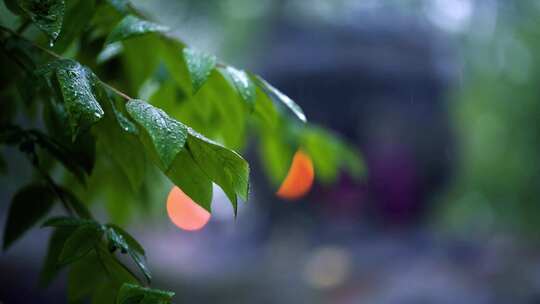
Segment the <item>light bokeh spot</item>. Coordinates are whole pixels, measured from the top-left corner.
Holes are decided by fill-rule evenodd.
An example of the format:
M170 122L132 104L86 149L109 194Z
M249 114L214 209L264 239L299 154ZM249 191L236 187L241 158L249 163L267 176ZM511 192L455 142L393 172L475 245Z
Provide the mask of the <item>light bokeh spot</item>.
M314 179L314 170L312 161L309 155L299 149L295 154L289 171L286 177L277 192L277 196L284 199L293 200L299 199L309 192L312 186Z
M175 225L181 229L188 231L196 231L202 229L208 222L211 216L209 212L197 204L178 187L174 185L169 194L167 200L167 212L170 219Z

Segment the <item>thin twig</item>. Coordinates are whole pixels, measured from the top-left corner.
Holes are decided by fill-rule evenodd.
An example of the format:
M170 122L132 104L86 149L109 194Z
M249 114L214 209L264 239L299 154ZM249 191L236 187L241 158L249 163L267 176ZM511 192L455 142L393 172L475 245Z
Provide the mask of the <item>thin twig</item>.
M30 19L25 19L17 29L16 31L18 34L22 34L27 28L30 25L31 21Z
M44 52L50 56L55 58L56 59L66 59L66 58L34 42L26 38L14 31L8 28L1 25L0 26L0 30L7 32L12 35L24 40L28 42L34 47ZM133 99L128 95L115 88L109 84L101 80L99 81L106 87L115 93L123 98L127 101Z

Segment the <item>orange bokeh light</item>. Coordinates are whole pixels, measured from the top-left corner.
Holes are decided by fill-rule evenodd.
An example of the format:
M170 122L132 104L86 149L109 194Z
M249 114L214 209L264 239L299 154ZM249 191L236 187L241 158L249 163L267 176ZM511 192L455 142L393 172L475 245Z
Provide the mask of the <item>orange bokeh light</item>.
M284 199L295 200L302 197L311 189L314 179L314 170L312 161L308 154L299 149L294 155L291 166L287 175L277 192L277 196Z
M208 222L211 216L209 212L197 204L178 187L174 185L169 194L167 200L167 212L170 219L176 226L184 230L191 231L195 231L203 228Z

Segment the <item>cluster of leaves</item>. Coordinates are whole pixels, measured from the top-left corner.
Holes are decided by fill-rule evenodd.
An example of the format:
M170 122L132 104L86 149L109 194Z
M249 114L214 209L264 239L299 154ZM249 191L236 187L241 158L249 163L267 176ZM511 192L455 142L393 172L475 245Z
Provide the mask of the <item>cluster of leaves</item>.
M19 147L39 174L39 181L24 187L13 197L4 238L5 249L47 215L56 201L61 203L70 217L52 218L43 225L54 228L43 274L44 281L48 283L62 266L69 265L69 299L75 301L92 294L96 303L116 302L121 303L169 303L173 294L140 286L146 283L132 273L114 254L117 249L131 257L149 283L150 279L143 248L127 232L112 224L100 225L76 195L57 183L53 177L56 162L68 172L67 181L73 180L83 187L90 185L95 193L117 184L110 171L96 179L100 166L117 166L134 192L140 194L153 167L158 169L203 208L211 212L212 184L217 184L227 194L236 215L238 199L248 200L250 168L245 159L235 151L245 146L249 129L257 132L262 159L271 179L277 184L285 176L294 151L302 147L312 156L317 174L325 181L333 181L341 167L356 175L362 174L362 163L344 142L327 131L306 123L306 117L298 105L259 76L219 62L216 57L187 47L184 43L168 35L168 28L148 20L126 0L4 0L4 5L21 20L18 30L0 27L2 50L2 92L0 143ZM14 122L18 105L23 105L29 115L21 124L37 121L36 114L41 112L45 128L38 123L27 130ZM43 33L23 34L30 23ZM134 93L133 99L115 88ZM99 180L99 185L92 184L92 178ZM78 185L70 182L69 189ZM149 161L155 165L149 170ZM116 200L109 204L120 205Z

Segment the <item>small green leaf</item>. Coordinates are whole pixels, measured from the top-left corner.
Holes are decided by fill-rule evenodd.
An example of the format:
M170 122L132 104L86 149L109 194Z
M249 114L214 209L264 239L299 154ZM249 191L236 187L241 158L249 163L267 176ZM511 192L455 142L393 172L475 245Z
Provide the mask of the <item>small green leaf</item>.
M103 234L103 230L100 226L94 225L82 225L76 229L66 241L63 248L59 258L59 264L68 264L73 262L85 256L89 251L95 247L101 238Z
M185 150L179 153L166 174L174 184L178 186L187 195L194 201L209 212L211 211L212 189L212 182L193 158L189 151Z
M119 285L127 282L132 283L136 283L138 279L125 268L121 262L116 259L114 255L107 250L104 246L96 246L96 252L100 260L106 271L109 275L108 276L113 282L116 286L117 283Z
M106 233L107 239L112 248L116 247L120 249L124 253L128 253L133 260L139 268L149 283L151 280L151 275L149 270L146 265L146 261L142 247L136 240L123 230L119 230L117 226L109 225ZM126 235L128 239L124 238Z
M130 116L146 131L150 138L162 168L166 170L169 168L179 152L184 148L187 136L187 127L181 123L171 118L163 111L143 101L137 100L131 100L126 104L126 108Z
M365 167L358 152L354 152L338 135L319 127L309 125L301 132L301 144L306 150L313 160L316 175L321 182L328 183L335 181L340 170L344 169L354 177L359 179L365 172Z
M62 27L65 9L65 0L19 0L19 6L31 19L38 27L50 37L51 43L58 38Z
M95 251L92 251L82 258L70 265L68 273L67 286L68 303L80 303L80 301L91 296L95 289L102 283L107 281L108 274L105 270L100 262L99 257Z
M36 143L46 151L53 157L58 161L70 172L74 175L81 184L85 184L86 176L86 170L85 166L74 157L64 146L59 143L54 139L36 130L31 132L36 138Z
M228 197L232 204L236 215L237 207L237 200L236 196L239 195L243 200L247 200L249 189L249 165L239 154L205 137L193 130L189 128L188 146L193 157L197 163L210 179L221 187Z
M5 250L15 241L19 238L49 212L54 203L55 199L54 193L46 185L38 184L30 184L17 192L13 197L8 214L4 235L4 241L3 248Z
M189 72L192 84L193 92L195 93L199 90L209 77L211 72L214 68L216 66L217 60L215 56L200 52L193 49L188 48L184 48L183 51L184 58Z
M74 41L81 36L94 16L95 11L95 0L71 0L67 2L67 8L61 31L62 35L58 37L53 49L56 53L63 53L69 46Z
M58 265L58 261L64 245L67 239L74 231L73 227L60 227L55 229L50 238L49 242L48 249L43 267L40 274L40 285L44 287L48 286L57 275L62 265Z
M56 70L56 75L64 101L68 113L73 136L74 139L78 132L87 130L92 125L98 121L104 116L104 112L94 94L94 91L97 85L98 79L89 69L72 60L61 60L62 64Z
M288 108L303 122L307 122L306 117L301 108L294 101L274 87L267 82L259 76L254 76L253 78L256 84L276 103L285 105Z
M132 284L127 283L123 284L118 293L117 304L123 304L146 303L164 303L162 304L170 303L175 293L168 291L164 291L156 289L147 288Z
M141 244L137 241L126 231L117 225L113 224L107 224L107 226L114 229L116 233L122 236L122 237L126 242L130 248L131 249L140 254L145 255L145 251Z
M245 71L239 70L231 66L227 66L226 68L222 70L231 80L233 82L234 86L244 101L249 105L250 109L253 109L254 104L256 95L256 88L253 82Z
M150 33L154 33L165 32L169 30L169 28L165 26L155 23L141 19L132 15L128 15L122 19L110 33L106 40L106 44L124 40L135 37Z
M102 282L95 287L93 292L91 304L115 304L116 302L117 293L118 289L116 284L111 284L111 282L107 280Z

